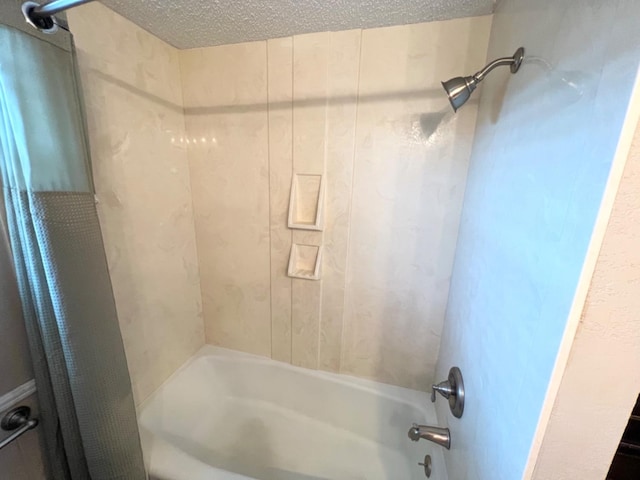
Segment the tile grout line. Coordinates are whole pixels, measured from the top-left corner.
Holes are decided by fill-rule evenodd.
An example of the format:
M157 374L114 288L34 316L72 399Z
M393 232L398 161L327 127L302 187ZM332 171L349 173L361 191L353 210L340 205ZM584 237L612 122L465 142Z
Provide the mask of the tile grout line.
M271 127L270 123L271 115L270 90L270 83L269 79L270 75L269 62L269 41L265 40L266 83L267 122L267 156L268 186L268 215L269 237L269 303L270 345L270 356L273 360L274 329L273 314L273 262L272 257L273 253L272 230L272 196L271 176L272 172L271 165Z

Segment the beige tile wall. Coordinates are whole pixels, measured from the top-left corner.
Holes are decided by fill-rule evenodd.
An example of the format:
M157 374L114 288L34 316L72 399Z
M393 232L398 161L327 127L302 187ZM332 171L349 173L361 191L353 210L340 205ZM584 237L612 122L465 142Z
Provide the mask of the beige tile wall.
M441 79L473 71L484 63L491 19L484 17L369 30L323 33L179 52L97 3L71 10L69 19L76 41L85 95L100 214L129 365L138 402L144 399L205 341L306 367L341 372L414 388L425 388L431 377L437 355L475 119L475 103L453 116L438 84ZM293 173L324 174L326 189L324 231L289 230L286 224ZM285 276L292 243L324 246L322 281L313 282Z
M179 55L186 120L184 143L188 147L207 342L275 358L301 366L341 372L423 390L432 379L446 304L465 181L475 124L476 102L453 116L438 82L452 76L471 73L484 64L491 20L490 16L370 30L311 34L267 41L181 51ZM290 230L285 226L292 173L324 174L327 188L324 232ZM291 244L324 245L323 279L317 282L286 277L286 269Z
M200 262L202 297L206 320L206 338L208 342L261 355L270 356L270 259L269 170L266 42L260 42L213 48L183 51L180 56L193 193L196 232Z
M122 332L136 400L140 403L204 343L204 338L190 182L186 147L180 141L185 135L178 51L96 2L69 11L68 18L76 43L84 93L99 211Z

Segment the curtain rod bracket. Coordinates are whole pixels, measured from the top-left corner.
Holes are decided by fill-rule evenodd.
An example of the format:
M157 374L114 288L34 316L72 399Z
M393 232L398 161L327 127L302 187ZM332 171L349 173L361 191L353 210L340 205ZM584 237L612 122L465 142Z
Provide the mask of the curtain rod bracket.
M43 33L52 34L56 32L58 28L54 15L68 9L88 3L95 0L54 0L41 5L33 1L28 1L22 4L22 12L26 20L29 24Z

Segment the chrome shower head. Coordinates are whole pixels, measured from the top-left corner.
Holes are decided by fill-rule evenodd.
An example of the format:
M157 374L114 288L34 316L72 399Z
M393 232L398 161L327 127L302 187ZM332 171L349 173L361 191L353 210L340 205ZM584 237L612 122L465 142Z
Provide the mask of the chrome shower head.
M472 93L476 88L479 82L472 76L465 77L456 77L441 83L446 92L450 102L455 112L470 98Z
M456 77L441 83L455 112L463 105L464 105L478 85L485 77L488 73L498 66L509 65L512 73L515 74L519 69L524 58L524 48L520 47L516 52L513 57L508 57L497 59L472 76L462 77Z

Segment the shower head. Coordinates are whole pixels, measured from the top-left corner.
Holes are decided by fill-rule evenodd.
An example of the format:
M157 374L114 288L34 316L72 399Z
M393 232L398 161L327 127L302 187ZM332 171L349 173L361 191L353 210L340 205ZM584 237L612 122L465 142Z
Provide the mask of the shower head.
M454 111L457 111L470 97L472 93L476 88L479 82L475 80L473 76L469 76L465 77L456 77L441 83L446 92Z
M512 73L515 74L519 69L524 58L524 48L520 47L516 52L513 57L506 57L498 59L490 63L481 70L472 76L462 77L456 77L441 83L444 89L455 112L463 105L464 105L478 85L485 77L488 73L498 66L509 65Z

